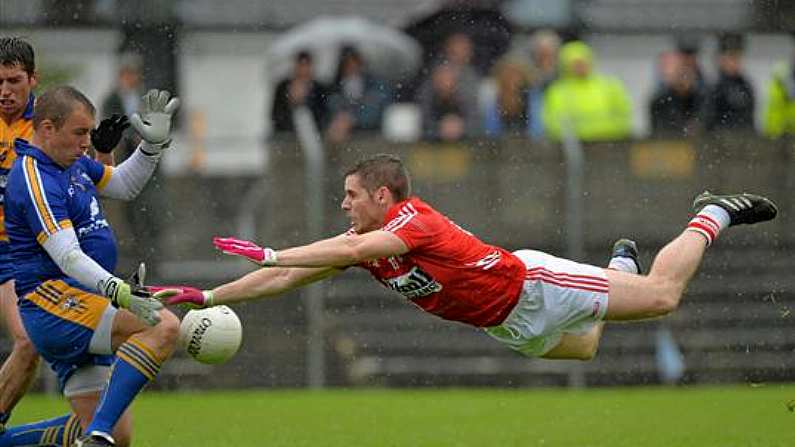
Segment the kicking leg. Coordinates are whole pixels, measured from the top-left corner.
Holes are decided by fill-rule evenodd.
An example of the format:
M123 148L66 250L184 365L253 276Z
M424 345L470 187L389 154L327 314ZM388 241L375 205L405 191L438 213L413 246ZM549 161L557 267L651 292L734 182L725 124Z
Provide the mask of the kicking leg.
M123 416L128 414L128 407L141 390L157 375L163 362L169 357L175 348L179 330L179 320L174 314L167 310L160 311L161 321L154 327L145 326L140 320L131 313L123 310L117 312L114 318L112 333L112 347L116 355L108 383L90 418L90 424L85 428L86 435L74 444L79 447L116 445L111 434L115 433L123 438L116 440L119 446L130 441L131 431Z
M81 423L82 429L85 430L94 416L95 411L99 403L101 395L100 392L95 392L71 397L69 400L74 412L79 415ZM113 438L115 442L115 447L126 447L131 445L132 427L132 415L129 407L119 419L113 430ZM78 435L71 439L74 440Z

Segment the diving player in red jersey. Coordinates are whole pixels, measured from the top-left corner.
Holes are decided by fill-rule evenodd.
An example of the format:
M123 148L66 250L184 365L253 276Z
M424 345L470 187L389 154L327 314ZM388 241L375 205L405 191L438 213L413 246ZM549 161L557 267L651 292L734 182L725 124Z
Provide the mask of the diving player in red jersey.
M696 214L681 234L660 251L647 276L638 275L635 251L618 242L610 268L606 269L570 261L532 250L508 251L486 244L411 194L410 179L399 158L381 153L360 162L346 173L343 207L353 226L346 234L302 246L278 251L234 238L214 238L214 245L224 253L242 256L264 267L235 281L204 291L188 287L153 287L155 295L168 303L205 307L277 295L339 273L352 265L367 269L379 282L398 292L419 307L442 318L483 328L488 334L524 355L556 359L591 359L596 353L604 320L634 320L666 315L677 308L686 284L695 273L706 250L722 230L731 225L755 223L773 219L778 212L773 202L763 197L750 194L719 196L706 192L697 197L693 204Z

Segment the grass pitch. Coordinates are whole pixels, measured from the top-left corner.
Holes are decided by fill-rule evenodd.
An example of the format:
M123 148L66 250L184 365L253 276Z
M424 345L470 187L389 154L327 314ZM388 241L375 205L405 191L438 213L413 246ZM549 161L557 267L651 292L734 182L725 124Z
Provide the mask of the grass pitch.
M713 446L774 447L795 446L795 385L676 388L619 388L582 390L548 389L354 390L308 391L303 390L175 393L144 393L134 405L135 428L134 447L213 447L218 446L267 447L450 446L523 446L698 447ZM15 412L12 425L64 413L68 407L62 399L34 395L24 398Z

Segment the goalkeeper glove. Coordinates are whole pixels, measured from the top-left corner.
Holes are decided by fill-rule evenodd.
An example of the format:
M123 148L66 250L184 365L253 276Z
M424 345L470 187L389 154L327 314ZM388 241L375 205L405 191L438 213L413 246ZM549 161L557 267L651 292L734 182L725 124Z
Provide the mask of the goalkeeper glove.
M277 263L277 256L276 251L270 248L264 248L259 246L252 242L238 239L231 237L226 238L220 237L213 237L213 243L216 248L226 254L240 256L245 258L250 261L262 266L275 266Z
M140 113L133 114L130 120L132 125L143 140L140 148L146 155L157 155L170 145L171 139L169 138L173 115L180 105L180 100L176 97L170 98L171 94L165 90L158 90L152 89L142 97L142 105Z
M150 286L146 289L151 293L153 297L170 305L179 305L184 308L191 309L210 307L214 306L214 298L212 290L200 290L192 287L184 286Z
M145 274L145 265L141 263L137 271L130 278L131 285L117 277L112 276L105 280L100 282L98 289L107 297L109 298L114 306L120 308L127 309L150 326L154 326L160 322L159 310L163 309L163 304L159 301L151 297L151 294L143 285Z
M124 132L130 125L129 121L125 115L112 114L114 115L101 121L98 127L90 131L91 143L95 150L102 153L110 153L119 144Z

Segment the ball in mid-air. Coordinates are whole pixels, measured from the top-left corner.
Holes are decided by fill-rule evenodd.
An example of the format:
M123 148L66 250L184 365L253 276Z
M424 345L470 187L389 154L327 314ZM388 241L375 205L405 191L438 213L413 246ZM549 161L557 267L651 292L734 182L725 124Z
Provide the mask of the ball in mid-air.
M207 364L221 364L232 358L238 350L242 341L242 326L239 318L231 308L222 305L203 309L190 310L181 320L179 341L189 355L199 362Z

